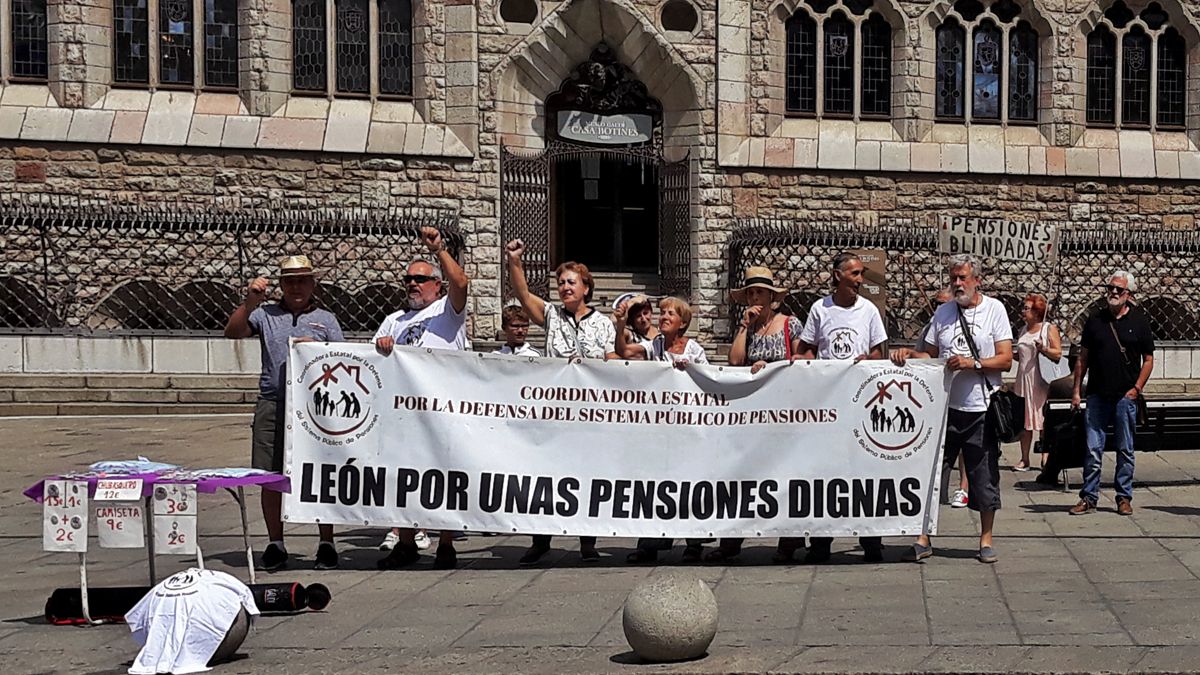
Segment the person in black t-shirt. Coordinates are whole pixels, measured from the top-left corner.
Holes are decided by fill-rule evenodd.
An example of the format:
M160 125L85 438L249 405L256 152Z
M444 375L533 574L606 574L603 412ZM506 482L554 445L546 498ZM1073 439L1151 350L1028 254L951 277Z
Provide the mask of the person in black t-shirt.
M1075 366L1072 405L1077 410L1081 402L1081 386L1085 373L1089 374L1085 422L1088 451L1085 456L1083 482L1079 502L1069 510L1072 515L1083 515L1096 510L1107 425L1112 425L1117 447L1117 465L1115 477L1117 512L1121 515L1132 515L1132 487L1134 471L1134 434L1136 430L1137 402L1153 368L1154 339L1145 312L1128 302L1137 288L1133 274L1117 270L1103 287L1108 305L1086 321L1082 334L1080 355Z

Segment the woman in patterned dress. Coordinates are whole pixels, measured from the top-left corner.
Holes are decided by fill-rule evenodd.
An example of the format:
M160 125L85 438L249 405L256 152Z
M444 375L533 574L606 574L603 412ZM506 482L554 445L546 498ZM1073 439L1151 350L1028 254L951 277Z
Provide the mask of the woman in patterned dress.
M750 366L752 373L756 373L769 363L788 360L800 350L800 335L804 325L798 318L779 313L775 310L788 293L785 289L775 286L772 271L764 267L750 267L746 271L742 287L731 291L731 297L736 304L748 307L744 313L730 350L729 363L735 366ZM740 555L743 538L722 538L718 547L705 556L706 562L725 562L734 560ZM797 548L803 546L803 538L781 538L776 558L782 560L791 558Z
M566 358L605 358L615 348L616 332L613 322L588 304L592 298L594 283L587 266L573 261L561 264L556 270L557 288L560 304L555 306L530 292L523 267L522 256L526 246L517 238L505 245L505 259L513 292L533 323L546 329L546 356ZM535 566L550 550L551 535L533 535L533 544L519 561L522 566ZM585 562L595 562L600 559L595 546L597 537L580 537L580 557Z
M1021 316L1025 322L1025 330L1020 333L1014 349L1014 358L1017 362L1017 371L1013 391L1023 398L1025 406L1024 430L1020 438L1021 450L1021 460L1013 467L1013 471L1022 472L1030 470L1030 451L1035 435L1040 440L1044 427L1044 408L1048 395L1050 385L1042 379L1039 364L1039 354L1056 361L1062 356L1061 335L1055 326L1044 321L1048 303L1043 295L1031 293L1026 296L1023 303ZM1046 457L1044 452L1040 463L1045 467Z

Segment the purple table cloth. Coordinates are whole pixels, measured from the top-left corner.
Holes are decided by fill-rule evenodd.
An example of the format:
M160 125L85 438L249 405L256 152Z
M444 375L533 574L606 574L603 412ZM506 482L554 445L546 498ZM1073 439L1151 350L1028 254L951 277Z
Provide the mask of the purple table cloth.
M135 474L116 474L76 476L64 475L51 476L39 481L22 493L35 502L42 502L45 480L87 480L89 488L89 497L94 496L98 481L102 479L143 479L142 497L151 496L155 484L196 484L198 492L212 493L224 488L233 488L257 485L264 488L280 492L290 492L290 479L280 474L272 473L236 477L222 476L200 477L175 476L159 473L139 473Z

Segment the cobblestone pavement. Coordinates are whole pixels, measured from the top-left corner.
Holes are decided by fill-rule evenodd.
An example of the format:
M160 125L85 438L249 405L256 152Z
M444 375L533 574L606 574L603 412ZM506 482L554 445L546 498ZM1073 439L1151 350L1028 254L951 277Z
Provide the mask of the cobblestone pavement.
M1133 517L1118 517L1107 485L1097 515L1068 517L1075 494L1034 487L1031 474L1003 474L1005 507L997 519L998 565L984 566L973 559L977 521L969 511L944 508L936 557L922 565L896 563L906 540L890 539L885 564L866 565L852 540L838 540L830 565L771 566L772 540L751 544L740 565L688 568L711 584L720 604L720 629L706 659L667 666L636 665L623 638L620 610L632 585L664 569L625 566L632 540L600 540L604 558L598 566L580 566L572 538L557 538L558 550L541 569L521 569L516 564L527 538L473 536L461 544L459 570L432 571L430 556L412 570L379 573L373 568L382 531L361 529L341 532L342 569L330 572L311 571L315 528L291 528L292 570L259 578L327 584L335 596L327 612L262 618L242 649L245 658L217 669L224 673L439 671L472 672L661 671L901 672L922 671L1049 672L1183 672L1200 668L1200 451L1139 455ZM41 551L39 509L20 492L45 474L136 454L191 466L245 464L250 421L244 416L134 418L53 418L0 420L0 446L5 468L0 486L0 592L3 596L0 651L6 673L122 673L137 651L124 625L78 628L48 626L41 617L45 600L53 589L78 583L75 557ZM246 578L237 507L229 497L209 494L201 499L200 532L209 566ZM92 586L145 584L145 560L140 552L93 548L89 572ZM160 575L189 566L186 559L159 557ZM260 516L254 515L256 546L264 543ZM665 559L665 566L677 566L679 547Z

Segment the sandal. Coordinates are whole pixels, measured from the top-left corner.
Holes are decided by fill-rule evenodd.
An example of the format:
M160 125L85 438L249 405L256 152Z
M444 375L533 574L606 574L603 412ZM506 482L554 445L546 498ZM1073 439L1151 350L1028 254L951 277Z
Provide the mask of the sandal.
M724 563L733 562L737 560L741 553L740 549L736 550L727 549L718 547L704 556L704 561L710 563Z
M1012 466L1012 471L1017 472L1027 472L1031 470L1031 466L1025 461L1021 460L1016 464Z

